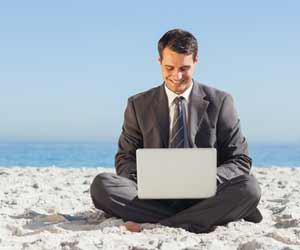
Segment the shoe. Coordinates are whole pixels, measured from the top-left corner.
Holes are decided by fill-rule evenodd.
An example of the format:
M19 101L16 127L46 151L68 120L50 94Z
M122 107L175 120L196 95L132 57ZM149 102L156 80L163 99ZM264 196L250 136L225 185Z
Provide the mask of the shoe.
M262 215L258 209L257 207L252 213L244 218L245 221L254 222L252 223L257 223L261 222L263 218Z

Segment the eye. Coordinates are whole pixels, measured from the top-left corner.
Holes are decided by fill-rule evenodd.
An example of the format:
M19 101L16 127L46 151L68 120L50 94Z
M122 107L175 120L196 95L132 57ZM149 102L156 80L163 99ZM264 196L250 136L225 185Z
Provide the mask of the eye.
M181 70L182 71L190 70L188 69L191 67L188 66L184 66L186 67L182 67Z
M170 66L168 66L164 67L168 70L172 70L174 68Z

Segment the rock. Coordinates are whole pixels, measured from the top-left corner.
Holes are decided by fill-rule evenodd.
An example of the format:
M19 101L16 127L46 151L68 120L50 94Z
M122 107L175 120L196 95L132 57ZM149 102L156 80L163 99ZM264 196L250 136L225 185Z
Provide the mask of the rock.
M257 240L253 240L245 243L241 243L238 247L237 250L254 250L259 249L261 248L261 244L256 241Z
M10 205L17 205L18 204L16 200L14 199L9 202L7 203Z
M6 227L11 231L12 235L17 236L23 236L23 230L19 227L11 225L7 225Z
M285 244L291 245L292 244L296 244L294 245L298 244L299 246L300 242L296 242L296 241L286 236L282 235L282 233L274 232L272 232L267 234L264 236L272 238L276 240Z
M22 244L22 249L24 249L28 248L29 249L30 248L30 244L26 242L25 242L23 243Z
M75 241L73 242L62 242L60 243L61 247L65 248L66 247L70 247L68 248L74 249L74 245L75 247L79 242L80 241Z
M282 212L286 209L286 206L282 206L284 207L271 207L270 210L271 210L273 215L278 214Z
M298 227L300 226L300 220L296 219L288 219L286 220L281 220L274 225L277 228L283 228Z

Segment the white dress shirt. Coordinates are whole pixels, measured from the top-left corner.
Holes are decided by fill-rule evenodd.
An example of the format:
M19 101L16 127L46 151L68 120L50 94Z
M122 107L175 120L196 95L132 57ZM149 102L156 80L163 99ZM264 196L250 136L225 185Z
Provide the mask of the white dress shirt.
M174 120L174 116L176 105L174 101L176 97L178 97L182 96L184 99L183 101L186 113L186 121L188 134L190 133L188 127L189 129L188 116L189 116L188 109L188 105L191 91L193 86L193 81L189 88L185 90L182 94L179 95L170 90L165 84L165 89L168 100L169 112L170 123L169 132L169 138L170 138Z

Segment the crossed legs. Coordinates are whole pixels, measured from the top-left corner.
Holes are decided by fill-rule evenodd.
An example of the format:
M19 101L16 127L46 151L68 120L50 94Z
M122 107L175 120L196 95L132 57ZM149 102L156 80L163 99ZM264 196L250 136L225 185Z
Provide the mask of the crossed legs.
M218 186L216 195L210 198L198 200L198 199L193 200L187 199L175 200L137 199L137 184L130 179L110 173L101 173L95 177L90 189L93 202L96 208L100 209L109 214L121 218L125 221L132 221L140 223L157 223L168 226L184 228L189 231L197 233L209 232L214 226L226 224L226 223L247 217L255 211L261 195L259 186L255 178L250 175L246 175L240 176Z

